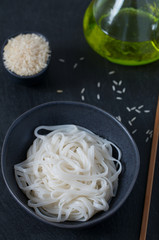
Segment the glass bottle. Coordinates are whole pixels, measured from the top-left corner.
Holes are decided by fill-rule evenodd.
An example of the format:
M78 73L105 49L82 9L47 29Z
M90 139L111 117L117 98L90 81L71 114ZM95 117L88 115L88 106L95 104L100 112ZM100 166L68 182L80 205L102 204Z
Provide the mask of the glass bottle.
M86 39L89 44L97 53L106 58L112 62L124 65L141 65L145 64L150 63L159 59L159 0L154 1L152 0L93 0L88 7L85 13L83 23L84 34Z

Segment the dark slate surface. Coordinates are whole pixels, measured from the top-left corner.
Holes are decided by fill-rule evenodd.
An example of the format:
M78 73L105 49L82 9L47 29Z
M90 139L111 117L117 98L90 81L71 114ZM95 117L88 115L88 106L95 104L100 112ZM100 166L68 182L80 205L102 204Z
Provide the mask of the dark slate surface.
M14 33L28 30L40 32L48 37L52 46L52 56L51 65L42 85L35 87L27 87L15 84L6 74L0 60L0 107L1 111L0 122L0 147L2 147L3 140L7 130L12 122L21 114L27 110L39 104L50 101L61 100L82 101L81 96L81 89L85 88L84 96L86 103L92 104L105 110L116 116L120 116L122 122L130 132L137 129L136 133L132 135L138 146L141 158L141 166L137 182L129 198L116 214L104 222L90 229L78 230L67 230L55 228L39 222L26 213L15 201L9 193L0 174L0 239L5 240L18 240L22 239L37 240L52 239L65 240L85 239L130 240L137 240L139 237L142 215L149 159L152 139L145 141L148 136L145 131L153 129L159 84L159 62L139 67L126 67L113 64L102 58L90 49L85 40L83 34L82 23L84 12L90 1L72 0L63 1L51 0L44 1L30 0L18 0L12 1L6 0L2 0L0 6L0 43L1 47L6 38ZM159 231L158 227L159 217L159 196L158 185L159 165L159 154L157 159L154 183L147 236L147 240L155 240L159 239ZM120 89L126 88L126 92L122 95L123 101L116 100L117 93L112 90L113 80L123 80ZM140 114L134 111L128 112L126 107L140 106L144 105ZM136 118L131 127L128 122L134 117ZM77 69L73 69L74 63L78 63ZM65 59L65 64L59 61L60 58ZM97 82L101 82L101 88L97 87ZM57 93L57 89L62 89L63 93ZM111 70L116 72L112 75L108 75ZM84 61L79 60L80 57L85 57ZM97 99L97 94L100 94L100 100ZM150 110L150 113L145 113L144 110Z

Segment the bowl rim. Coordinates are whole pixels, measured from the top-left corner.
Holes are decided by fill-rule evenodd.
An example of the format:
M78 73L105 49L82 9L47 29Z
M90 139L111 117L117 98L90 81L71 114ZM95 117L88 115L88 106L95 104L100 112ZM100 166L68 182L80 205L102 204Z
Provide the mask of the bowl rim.
M140 167L140 157L138 148L133 138L125 126L113 116L113 115L106 111L100 108L90 104L76 101L49 101L51 102L46 102L36 106L26 111L14 120L8 129L4 138L1 154L1 169L3 178L6 185L9 191L12 196L19 204L25 210L34 217L39 220L46 224L48 224L59 228L72 229L79 229L89 227L101 222L101 221L105 220L114 214L124 203L132 191L137 179ZM91 219L85 222L81 222L75 221L74 220L73 225L69 224L66 224L69 222L50 222L43 219L34 212L27 206L24 205L23 202L18 199L14 194L12 190L9 185L5 176L4 163L5 148L10 134L14 128L20 121L33 112L39 109L49 105L59 105L57 104L64 105L72 105L84 107L93 109L105 115L106 115L118 124L120 128L122 128L130 140L133 146L134 151L136 156L136 167L131 184L130 184L128 189L126 193L118 204L113 207L113 209L110 208L106 213L108 214L104 215L101 215L99 218L95 219Z
M46 36L42 33L35 31L21 31L23 32L18 32L11 35L7 37L4 41L2 45L1 52L2 63L6 71L10 74L16 78L23 80L28 79L36 78L40 76L45 72L49 65L51 60L52 52L50 41L49 41L47 36ZM23 35L28 34L35 34L39 36L42 36L46 41L47 43L48 41L49 47L49 55L47 60L46 65L43 69L35 74L31 75L19 75L7 68L4 62L3 54L4 52L4 48L7 44L10 39L15 37L21 34Z

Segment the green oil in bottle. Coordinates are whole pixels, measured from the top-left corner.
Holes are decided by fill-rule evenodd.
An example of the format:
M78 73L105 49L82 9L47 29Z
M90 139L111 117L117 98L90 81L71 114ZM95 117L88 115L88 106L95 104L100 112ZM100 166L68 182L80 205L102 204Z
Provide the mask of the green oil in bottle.
M158 19L152 15L144 11L132 8L126 8L121 10L118 14L112 25L112 26L107 27L108 19L109 15L104 15L99 18L98 25L94 16L93 11L93 5L94 1L92 1L87 9L85 13L83 22L84 34L87 41L92 48L99 54L110 61L116 63L124 65L141 65L145 64L150 63L159 59L159 49L156 44L154 29L156 32L156 27L158 23ZM129 19L129 23L126 23L125 19ZM137 21L138 25L135 25L135 21ZM105 29L109 29L109 33L105 30ZM120 27L123 26L123 29ZM120 21L120 25L118 24Z

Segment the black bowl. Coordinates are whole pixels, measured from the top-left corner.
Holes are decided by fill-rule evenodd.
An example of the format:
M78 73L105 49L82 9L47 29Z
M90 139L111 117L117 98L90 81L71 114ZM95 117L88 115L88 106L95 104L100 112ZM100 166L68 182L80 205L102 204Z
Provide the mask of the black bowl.
M45 75L48 69L50 63L51 57L51 48L50 43L47 37L42 34L38 32L24 31L26 32L23 32L17 33L8 37L4 42L2 47L1 52L2 61L4 68L14 82L24 85L33 86L31 85L36 85L42 82L43 78ZM35 74L26 76L21 76L10 70L5 66L3 58L4 47L5 47L9 40L10 39L15 37L19 35L20 34L33 34L33 33L39 36L42 36L49 44L49 46L50 54L48 58L46 67L44 68L39 72Z
M91 226L109 217L118 210L127 198L132 190L137 178L140 163L139 154L137 147L129 133L124 126L111 115L108 113L94 106L78 102L50 102L38 106L26 112L13 122L7 133L3 143L1 163L3 176L6 184L10 192L17 202L28 212L33 216L42 221L51 225L63 228L79 228ZM99 213L86 222L73 222L51 223L37 216L33 209L27 206L27 198L19 188L16 182L14 174L14 165L24 160L25 159L27 150L34 140L34 136L33 132L36 127L40 125L60 125L63 124L75 124L86 128L92 131L96 134L109 140L116 144L122 150L122 158L121 160L123 169L119 179L119 185L116 197L113 198L110 203L110 208L108 211Z

